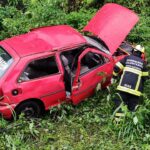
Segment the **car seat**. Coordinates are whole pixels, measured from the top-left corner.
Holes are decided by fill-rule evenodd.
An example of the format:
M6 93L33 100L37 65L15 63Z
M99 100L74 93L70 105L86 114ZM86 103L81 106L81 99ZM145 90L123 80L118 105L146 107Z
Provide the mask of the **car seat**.
M71 68L73 57L72 55L61 55L61 59L63 63L65 72L64 75L65 85L66 91L72 92L71 91L71 75L72 71L71 73Z

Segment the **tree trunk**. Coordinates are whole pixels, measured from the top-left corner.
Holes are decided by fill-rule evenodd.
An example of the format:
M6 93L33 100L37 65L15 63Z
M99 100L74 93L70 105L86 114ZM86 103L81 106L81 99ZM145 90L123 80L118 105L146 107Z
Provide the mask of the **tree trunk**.
M76 0L68 0L68 12L74 11L76 8Z
M83 0L68 0L68 12L74 11L78 11L83 3Z

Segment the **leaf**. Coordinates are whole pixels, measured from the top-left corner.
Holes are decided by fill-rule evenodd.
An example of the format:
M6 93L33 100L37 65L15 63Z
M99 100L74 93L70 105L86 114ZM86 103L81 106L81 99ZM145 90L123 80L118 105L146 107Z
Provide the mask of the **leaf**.
M133 119L134 125L137 125L138 121L138 119L136 115Z
M102 90L101 89L101 83L98 83L96 87L96 91Z

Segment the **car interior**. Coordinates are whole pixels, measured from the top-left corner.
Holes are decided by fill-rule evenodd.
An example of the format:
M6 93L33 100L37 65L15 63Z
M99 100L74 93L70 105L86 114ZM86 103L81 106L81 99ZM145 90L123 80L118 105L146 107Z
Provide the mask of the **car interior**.
M77 66L78 58L83 51L87 47L83 47L79 48L63 52L62 52L60 56L62 63L64 67L64 78L66 91L71 92L71 88L72 82L74 78L76 72ZM80 75L83 75L89 71L97 66L99 66L103 64L104 64L105 60L104 59L101 55L95 53L89 52L82 58L81 62L81 66Z
M72 81L75 75L75 71L77 68L77 63L79 55L80 55L85 48L84 47L80 47L82 48L79 48L67 51L61 53L60 57L64 68L64 77L65 87L66 91L71 92L71 89Z
M52 57L44 58L37 60L35 60L28 64L28 65L21 76L19 80L24 81L25 81L41 77L57 73L59 72L55 59L55 58L53 55Z

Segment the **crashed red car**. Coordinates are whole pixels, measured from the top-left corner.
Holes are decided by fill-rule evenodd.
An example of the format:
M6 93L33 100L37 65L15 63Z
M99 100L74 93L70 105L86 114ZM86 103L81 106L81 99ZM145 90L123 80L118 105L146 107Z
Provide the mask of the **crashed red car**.
M75 105L86 98L94 94L95 89L100 82L102 88L105 88L110 82L114 65L119 60L123 58L128 53L125 51L117 51L122 42L123 42L130 31L138 21L138 16L130 10L119 5L110 3L103 6L86 26L82 31L91 33L91 36L84 36L70 26L66 25L51 26L38 28L32 30L28 33L0 41L0 113L5 118L11 118L14 111L18 114L23 112L27 117L39 116L42 112L67 100L72 101Z

